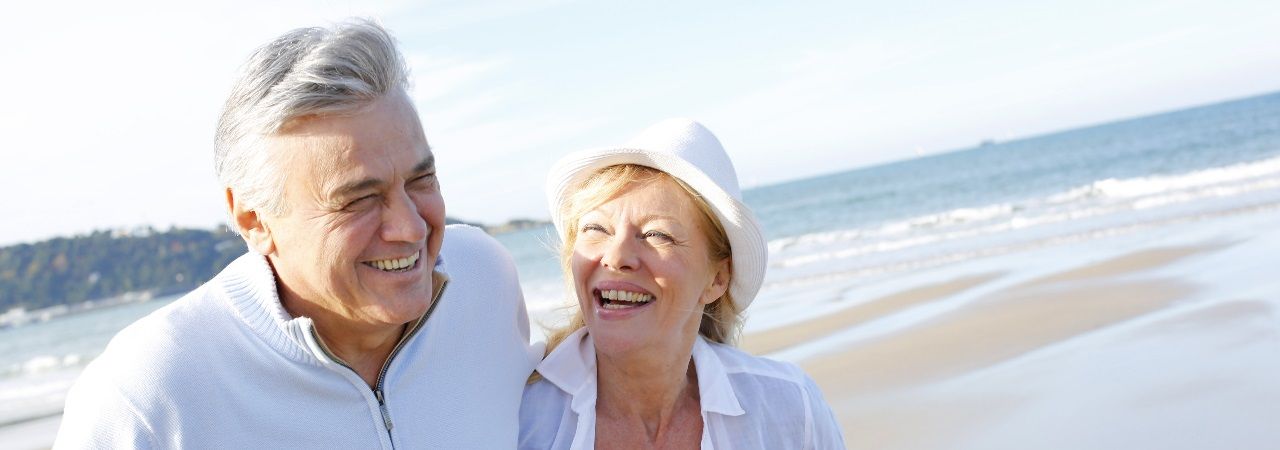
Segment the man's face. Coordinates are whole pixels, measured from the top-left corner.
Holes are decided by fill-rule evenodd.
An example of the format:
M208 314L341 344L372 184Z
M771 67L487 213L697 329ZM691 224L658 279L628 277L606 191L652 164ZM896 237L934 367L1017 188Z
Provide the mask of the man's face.
M268 142L285 185L284 199L289 211L280 216L259 216L273 243L269 257L279 281L283 304L293 313L321 308L355 329L347 331L375 330L406 323L423 315L431 302L431 274L442 243L445 212L433 158L414 110L404 94L389 94L354 116L305 118Z

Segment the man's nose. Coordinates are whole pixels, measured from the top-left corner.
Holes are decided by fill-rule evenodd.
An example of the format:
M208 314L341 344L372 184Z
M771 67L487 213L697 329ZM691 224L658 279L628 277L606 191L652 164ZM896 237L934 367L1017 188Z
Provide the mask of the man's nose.
M383 214L381 230L381 238L388 242L424 242L431 228L421 215L418 206L406 192L401 191L389 199Z

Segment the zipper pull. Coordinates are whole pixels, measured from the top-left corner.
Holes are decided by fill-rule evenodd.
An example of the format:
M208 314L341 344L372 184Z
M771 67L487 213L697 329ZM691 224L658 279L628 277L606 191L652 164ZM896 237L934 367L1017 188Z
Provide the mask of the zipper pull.
M393 428L393 424L388 410L385 404L383 394L381 390L375 390L376 398L377 398L384 423L385 428L389 433Z

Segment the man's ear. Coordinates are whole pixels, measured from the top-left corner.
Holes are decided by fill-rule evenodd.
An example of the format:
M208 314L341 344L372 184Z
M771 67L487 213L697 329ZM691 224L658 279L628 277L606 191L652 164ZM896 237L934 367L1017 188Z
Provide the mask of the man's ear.
M227 206L235 228L245 241L249 248L262 255L271 255L274 251L274 241L269 228L261 219L258 213L251 209L247 209L242 202L237 201L233 189L229 187L225 191Z

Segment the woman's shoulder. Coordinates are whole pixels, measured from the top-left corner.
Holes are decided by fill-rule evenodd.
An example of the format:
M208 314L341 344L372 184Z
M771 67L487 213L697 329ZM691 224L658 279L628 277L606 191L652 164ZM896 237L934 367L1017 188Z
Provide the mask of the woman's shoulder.
M817 387L810 377L798 366L792 363L753 355L728 345L708 343L723 367L724 374L739 402L748 410L765 408L799 412L809 409L815 397L820 398L821 394L814 391ZM751 403L755 408L747 407Z
M546 379L540 379L526 385L524 392L519 415L520 427L518 449L545 449L553 447L552 443L562 440L561 430L572 430L576 428L576 416L572 412L570 406L572 399L570 395Z
M520 419L522 427L531 427L546 426L550 424L557 424L562 420L562 416L568 412L572 399L571 395L545 379L539 379L526 385L523 394L520 412Z
M722 365L737 402L745 414L722 419L743 430L764 429L772 430L772 434L741 433L742 447L779 448L792 448L792 444L800 442L802 448L843 448L843 440L833 414L817 384L798 366L792 363L753 355L728 345L708 343Z
M792 363L750 354L738 348L725 344L714 343L706 341L724 366L726 372L731 375L736 374L741 374L750 376L775 378L784 381L801 385L806 384L809 378L800 367Z

